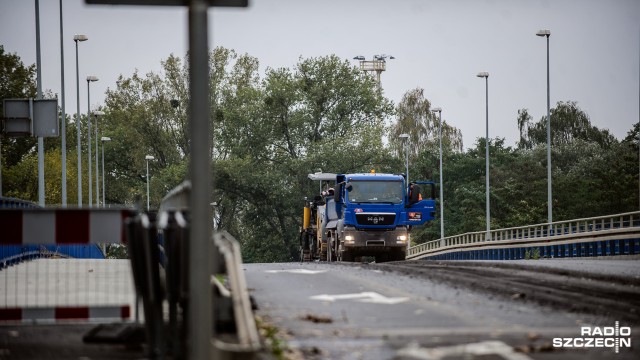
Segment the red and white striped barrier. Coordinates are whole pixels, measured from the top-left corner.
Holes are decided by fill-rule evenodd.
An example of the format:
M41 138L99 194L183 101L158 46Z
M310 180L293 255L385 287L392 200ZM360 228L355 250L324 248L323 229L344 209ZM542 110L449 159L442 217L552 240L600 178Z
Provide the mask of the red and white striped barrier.
M0 245L43 245L58 244L62 245L71 244L125 243L124 220L134 215L133 210L91 209L0 209Z
M129 305L123 305L121 306L86 306L68 307L60 306L56 307L8 308L0 308L0 322L21 322L48 321L71 320L82 320L86 321L112 319L129 319L131 314Z

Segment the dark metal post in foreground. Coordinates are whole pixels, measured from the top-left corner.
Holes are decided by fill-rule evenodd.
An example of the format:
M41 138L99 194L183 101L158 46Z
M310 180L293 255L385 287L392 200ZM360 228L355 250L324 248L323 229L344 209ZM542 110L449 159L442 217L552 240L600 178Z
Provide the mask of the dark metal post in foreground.
M191 156L190 169L192 188L190 202L191 228L189 243L189 316L188 321L187 338L190 342L187 347L189 359L206 359L210 357L212 331L212 323L202 319L212 319L212 292L209 286L212 266L216 268L214 263L217 257L212 248L209 212L212 180L210 164L210 148L211 144L209 90L208 16L207 11L209 3L205 0L192 0L189 9L189 36L190 90L191 97L190 110Z

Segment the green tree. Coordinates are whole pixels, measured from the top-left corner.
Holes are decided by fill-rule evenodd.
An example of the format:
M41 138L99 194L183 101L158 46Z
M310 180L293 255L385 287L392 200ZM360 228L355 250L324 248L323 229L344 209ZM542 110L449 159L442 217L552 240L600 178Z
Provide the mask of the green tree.
M13 98L24 98L35 97L36 91L35 70L36 72L35 63L29 66L25 66L17 54L6 53L3 45L0 45L0 100ZM0 163L4 169L15 165L21 161L23 156L33 149L36 143L35 138L28 137L8 138L0 135L1 149L0 156L2 156ZM0 114L4 114L3 102L0 101ZM5 192L12 189L3 185Z
M305 177L319 168L332 172L368 171L371 166L391 162L382 142L384 132L383 120L394 110L391 103L382 96L375 82L348 62L332 56L300 60L294 68L267 69L263 78L258 74L259 64L256 58L224 48L215 48L210 54L211 74L212 165L215 189L211 199L218 204L214 215L217 228L228 230L243 242L245 258L252 261L288 260L297 254L297 233L304 196L313 196L318 188ZM108 203L133 203L146 193L145 155L152 155L158 160L150 162L152 207L156 207L164 194L188 176L189 139L186 117L188 98L188 63L172 56L162 63L164 72L119 78L116 89L107 92L103 131L113 139L105 151Z
M420 88L416 88L405 93L396 108L396 120L391 126L389 140L390 146L399 157L403 157L404 153L403 141L398 137L402 134L408 134L410 146L410 157L415 159L421 151L426 148L432 148L438 144L438 116L432 112L430 101L424 97L424 89ZM452 149L454 151L462 151L463 146L462 137L460 130L450 125L443 119L442 130L443 147Z
M156 208L165 194L185 178L189 153L187 112L188 96L187 89L188 70L179 58L172 55L162 63L163 74L149 73L141 77L137 72L127 79L121 75L117 81L115 90L107 90L105 102L105 116L101 118L102 134L112 138L112 142L105 144L105 167L108 185L106 195L108 203L131 204L137 203L141 197L146 197L146 155L152 155L155 159L149 162L151 205Z
M551 141L552 146L568 144L576 140L581 140L597 143L601 147L605 148L612 144L616 140L607 129L601 130L591 124L589 116L580 109L575 101L562 102L561 101L557 103L555 108L550 109ZM522 148L530 149L536 146L546 144L547 140L547 125L546 116L542 117L540 121L536 123L531 122L532 118L529 114L527 109L522 109L518 111L518 125L520 133L520 141L517 147Z
M220 219L220 224L244 236L245 257L254 261L264 261L268 259L290 260L297 255L297 233L304 196L314 196L318 188L305 177L319 168L332 172L365 171L373 164L384 162L382 141L383 129L382 119L392 111L392 106L380 93L374 81L346 62L334 56L301 59L294 69L268 69L265 77L258 85L253 71L233 71L244 75L241 87L226 96L221 110L220 139L215 152L226 155L214 164Z

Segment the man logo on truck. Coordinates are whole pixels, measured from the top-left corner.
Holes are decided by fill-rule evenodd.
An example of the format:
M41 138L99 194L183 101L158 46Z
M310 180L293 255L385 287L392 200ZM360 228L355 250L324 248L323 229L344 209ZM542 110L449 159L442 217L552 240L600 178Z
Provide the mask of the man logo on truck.
M371 216L367 218L368 221L373 223L377 225L380 222L384 222L384 217L380 216L380 217L375 216Z

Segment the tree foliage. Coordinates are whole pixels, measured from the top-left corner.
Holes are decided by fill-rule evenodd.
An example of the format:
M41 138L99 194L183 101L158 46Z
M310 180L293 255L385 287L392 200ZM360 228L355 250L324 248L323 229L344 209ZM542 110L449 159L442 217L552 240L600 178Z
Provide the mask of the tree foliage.
M210 199L218 205L210 212L216 228L227 230L241 242L245 262L289 261L296 258L304 198L316 195L319 186L307 179L307 174L319 171L341 173L375 171L397 173L404 172L404 146L399 134L409 134L411 179L430 180L439 179L438 122L422 88L409 90L395 107L381 92L374 79L335 55L302 59L292 68L270 68L260 74L258 58L217 47L210 52L211 149L213 178ZM146 199L147 166L146 155L152 155L156 160L148 161L151 209L157 208L165 194L189 176L189 62L173 55L161 62L161 72L120 76L114 89L108 90L99 124L100 134L113 140L104 144L107 204L141 205ZM552 111L552 160L554 221L637 210L638 202L638 149L640 125L636 123L621 142L605 130L597 129L575 102L559 102ZM547 222L546 117L535 123L525 108L516 117L521 136L516 148L506 146L503 138L489 139L492 229ZM485 229L485 138L477 139L473 146L463 152L461 131L443 120L443 195L445 236ZM32 138L3 140L3 183L6 195L35 201L37 197L37 159ZM0 84L3 97L34 96L34 66L24 67L16 55L6 55L0 46L0 78L9 80ZM60 139L45 139L45 179L48 204L60 203ZM77 196L76 125L86 129L86 116L74 117L67 128L68 150L68 202L73 205ZM412 241L421 242L440 238L440 218L414 231ZM83 191L86 204L88 188L86 137L83 133Z
M0 45L0 100L4 99L35 97L36 91L36 82L35 77L36 69L35 65L25 66L18 55L5 52L4 46ZM1 162L2 166L6 167L15 165L21 161L23 155L32 150L37 141L33 138L28 137L12 138L8 138L0 135L0 141L2 144ZM4 117L4 103L0 101L0 114Z
M562 102L557 103L555 108L550 109L551 142L552 146L557 146L566 145L578 140L583 140L589 142L594 142L602 147L606 147L615 142L615 138L610 134L608 130L601 130L591 124L589 116L578 107L577 103L572 101ZM519 148L530 149L539 145L546 144L547 140L547 125L546 116L542 117L540 121L536 123L531 122L532 118L528 113L528 109L522 109L518 111L518 125L520 133L520 137Z
M561 102L551 111L553 220L557 221L611 214L638 210L638 123L634 127L624 141L618 141L606 130L601 130L591 124L588 115L581 110L575 102ZM504 147L504 139L491 139L489 144L490 160L490 186L491 228L495 229L547 222L547 181L546 116L537 123L531 123L531 117L525 108L518 112L516 121L521 131L521 137L517 148ZM474 147L461 154L445 153L443 175L445 236L474 231L482 231L485 227L486 218L485 201L485 139L478 139ZM424 154L419 160L418 172L424 176L436 178L437 170L437 156L432 154ZM420 231L417 242L439 238L439 219Z
M391 127L389 141L397 156L401 157L404 153L403 142L400 137L401 134L409 134L409 156L413 159L417 158L421 150L427 148L432 148L437 145L439 140L438 135L439 120L437 115L432 112L431 103L424 96L424 89L420 88L416 88L405 93L397 106L396 113L396 121ZM442 126L442 135L443 147L456 151L462 151L463 147L462 134L460 130L450 125L443 119Z
M316 186L307 179L307 174L323 169L334 172L363 171L383 158L382 146L383 126L382 119L393 110L391 104L382 97L374 81L335 56L303 59L292 69L268 69L263 81L257 82L257 63L241 58L235 66L252 66L244 72L236 68L231 74L244 74L229 83L236 85L233 92L222 92L222 106L216 110L219 119L215 152L221 155L214 163L214 168L219 225L239 232L242 227L245 235L242 241L249 250L245 255L260 261L271 259L290 260L297 254L297 234L304 197L313 195ZM250 223L253 228L247 229L245 225Z

